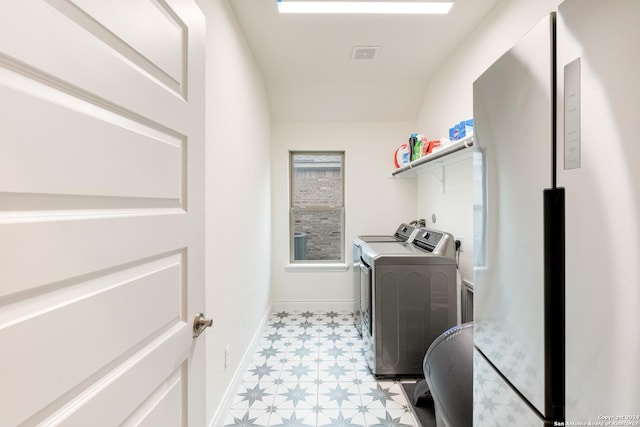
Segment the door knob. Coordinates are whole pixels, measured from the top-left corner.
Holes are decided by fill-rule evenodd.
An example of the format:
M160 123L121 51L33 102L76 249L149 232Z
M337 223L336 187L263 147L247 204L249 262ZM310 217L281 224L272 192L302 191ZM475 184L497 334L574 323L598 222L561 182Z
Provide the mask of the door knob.
M206 328L212 326L213 320L211 319L206 319L203 313L198 313L194 319L193 330L193 338L197 338Z

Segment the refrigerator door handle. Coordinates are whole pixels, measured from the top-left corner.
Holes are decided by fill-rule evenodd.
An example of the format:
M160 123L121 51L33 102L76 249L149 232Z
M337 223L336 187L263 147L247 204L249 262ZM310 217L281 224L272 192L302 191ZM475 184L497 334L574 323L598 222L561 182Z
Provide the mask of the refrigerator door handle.
M565 390L565 192L563 188L544 189L544 246L545 250L544 265L544 304L546 313L545 318L545 364L546 404L549 416L556 419L564 418Z

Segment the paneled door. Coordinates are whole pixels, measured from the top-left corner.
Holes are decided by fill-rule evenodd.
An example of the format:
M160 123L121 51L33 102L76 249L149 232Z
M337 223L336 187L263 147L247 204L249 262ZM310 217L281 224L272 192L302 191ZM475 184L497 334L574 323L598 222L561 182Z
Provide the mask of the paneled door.
M193 338L194 317L204 309L204 16L192 0L24 0L1 2L0 15L0 425L124 426L204 426L204 336Z

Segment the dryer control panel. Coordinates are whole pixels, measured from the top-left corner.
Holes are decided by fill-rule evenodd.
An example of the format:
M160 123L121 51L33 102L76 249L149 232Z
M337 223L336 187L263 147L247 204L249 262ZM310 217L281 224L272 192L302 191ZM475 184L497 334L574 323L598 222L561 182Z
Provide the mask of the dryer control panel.
M455 258L455 241L453 235L440 231L421 228L413 239L413 244L418 247L429 252L447 257Z

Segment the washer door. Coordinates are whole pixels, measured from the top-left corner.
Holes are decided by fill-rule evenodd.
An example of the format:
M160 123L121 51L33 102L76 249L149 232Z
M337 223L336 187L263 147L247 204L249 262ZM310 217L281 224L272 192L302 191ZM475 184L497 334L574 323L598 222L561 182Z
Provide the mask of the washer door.
M361 260L360 267L361 306L360 310L362 314L362 335L367 334L372 335L372 320L371 316L372 310L372 300L371 296L372 288L372 278L371 267L369 266Z

